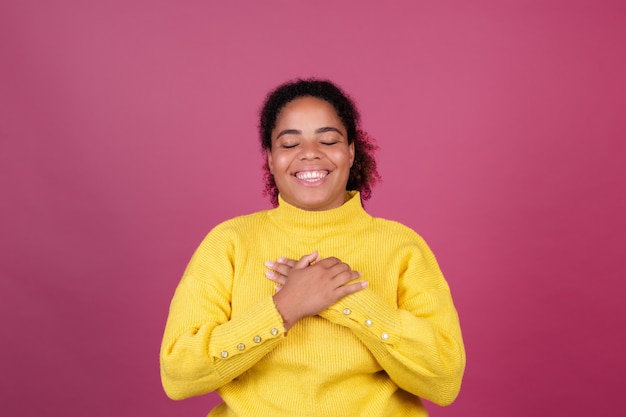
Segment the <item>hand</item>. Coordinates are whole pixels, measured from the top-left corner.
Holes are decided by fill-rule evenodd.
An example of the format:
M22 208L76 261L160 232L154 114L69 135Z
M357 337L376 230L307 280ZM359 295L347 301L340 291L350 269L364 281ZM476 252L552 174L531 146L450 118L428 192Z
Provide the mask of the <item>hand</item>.
M287 258L279 258L275 261L269 261L265 262L265 266L267 266L270 270L266 272L266 276L271 280L278 284L274 286L277 291L281 290L283 285L285 285L287 277L292 268L294 268L298 261L293 259ZM311 263L320 261L321 259L319 256Z
M281 285L280 289L274 297L274 301L279 312L283 318L286 331L301 318L316 315L342 298L366 287L367 283L363 281L349 284L360 277L360 273L351 269L349 265L334 257L321 259L316 251L296 261L284 258L277 262L270 262L265 264L273 270L267 273L269 278Z

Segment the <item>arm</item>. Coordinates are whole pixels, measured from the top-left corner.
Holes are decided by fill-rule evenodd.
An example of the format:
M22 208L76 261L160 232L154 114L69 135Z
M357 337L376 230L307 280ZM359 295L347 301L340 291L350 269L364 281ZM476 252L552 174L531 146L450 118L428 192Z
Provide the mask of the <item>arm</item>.
M251 367L281 341L284 336L282 320L269 295L243 314L231 320L231 289L233 278L233 264L234 242L219 228L211 232L198 248L187 268L172 300L161 348L160 359L162 384L168 396L173 399L182 399L211 392L227 383Z
M333 322L350 328L368 348L392 380L402 389L440 405L447 405L453 402L459 391L465 364L465 354L460 334L452 316L445 319L451 325L445 326L434 323L434 316L448 315L453 312L442 313L441 309L447 302L445 294L427 294L419 302L424 304L421 312L410 311L403 308L392 308L373 291L363 291L360 295L345 299L323 312L321 316ZM349 315L343 314L346 307L352 311Z
M297 321L305 317L316 315L347 295L361 290L367 286L367 282L358 282L350 284L350 282L358 278L361 274L352 270L349 266L335 258L319 259L317 252L304 256L298 261L293 261L293 265L289 271L289 281L284 284L273 298L276 307L282 317L285 331L292 327ZM267 273L268 278L275 280L273 273ZM273 263L269 262L265 266L272 267Z
M447 284L430 249L420 238L415 246L409 250L399 278L397 306L393 305L371 290L367 289L344 298L320 314L324 318L351 329L368 348L395 383L405 390L440 405L449 405L458 395L465 366L465 352L457 313Z
M368 348L392 380L403 389L440 405L450 404L458 395L465 365L465 353L457 314L447 285L432 253L424 241L418 237L416 242L407 249L399 270L397 294L397 302L391 302L369 288L343 298L318 314L337 324L350 328ZM295 261L283 258L272 264L275 273L269 278L284 286L288 281ZM394 277L384 282L395 282Z

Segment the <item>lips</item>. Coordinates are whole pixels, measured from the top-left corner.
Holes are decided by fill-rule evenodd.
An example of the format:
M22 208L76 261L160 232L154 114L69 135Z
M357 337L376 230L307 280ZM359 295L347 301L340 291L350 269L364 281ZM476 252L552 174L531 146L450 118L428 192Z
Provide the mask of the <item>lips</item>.
M300 171L295 173L294 176L300 180L310 182L314 182L318 181L322 179L328 175L329 171L325 170L317 170L313 171Z

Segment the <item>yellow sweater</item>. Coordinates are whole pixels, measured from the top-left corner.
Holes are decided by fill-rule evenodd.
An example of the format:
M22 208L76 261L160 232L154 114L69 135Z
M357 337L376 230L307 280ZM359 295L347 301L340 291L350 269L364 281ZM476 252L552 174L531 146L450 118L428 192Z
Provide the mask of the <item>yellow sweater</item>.
M300 210L281 199L277 208L231 219L215 227L202 242L187 267L173 297L161 348L161 379L167 395L175 400L217 391L224 401L210 412L209 416L428 416L419 396L443 406L451 403L458 394L465 365L465 353L457 314L446 282L431 251L419 235L399 223L370 216L363 210L358 192L349 192L345 205L332 210L317 212ZM285 334L281 318L273 303L274 283L266 278L264 262L282 257L297 259L316 250L322 257L335 256L360 272L369 285L366 289L346 297L318 315L300 320Z

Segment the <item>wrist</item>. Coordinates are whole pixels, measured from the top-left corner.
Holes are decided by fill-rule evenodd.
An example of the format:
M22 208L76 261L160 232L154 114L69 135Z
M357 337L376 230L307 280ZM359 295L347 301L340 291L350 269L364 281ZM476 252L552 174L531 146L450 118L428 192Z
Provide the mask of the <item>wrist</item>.
M283 326L286 333L296 322L300 319L293 313L291 308L289 308L288 304L282 296L281 298L280 292L273 296L273 301L276 309L281 317L283 321Z

